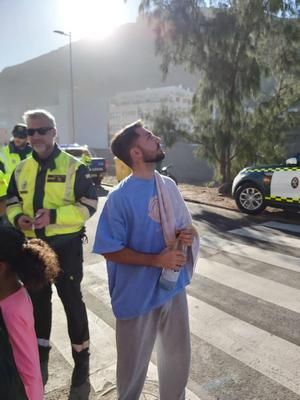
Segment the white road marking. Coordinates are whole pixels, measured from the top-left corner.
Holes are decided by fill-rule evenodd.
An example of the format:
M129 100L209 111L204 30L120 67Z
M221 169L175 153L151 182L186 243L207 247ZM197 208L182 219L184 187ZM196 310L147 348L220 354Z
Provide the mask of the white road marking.
M299 258L293 256L287 255L272 251L258 248L254 246L246 245L226 239L221 238L214 236L206 236L199 239L202 246L206 246L226 252L238 255L242 257L246 257L252 259L286 269L295 271L300 273L300 267Z
M288 309L297 313L300 311L300 290L275 282L229 266L217 262L204 259L199 259L196 270L200 275L227 286L263 300Z
M270 228L259 226L254 227L247 227L230 231L230 233L241 236L254 239L263 241L280 245L285 246L294 247L300 250L300 238L291 237L285 236L282 232L274 231L275 230Z
M254 326L238 319L201 301L190 296L188 297L189 303L191 331L193 334L243 363L277 382L283 386L300 395L300 347L288 342Z

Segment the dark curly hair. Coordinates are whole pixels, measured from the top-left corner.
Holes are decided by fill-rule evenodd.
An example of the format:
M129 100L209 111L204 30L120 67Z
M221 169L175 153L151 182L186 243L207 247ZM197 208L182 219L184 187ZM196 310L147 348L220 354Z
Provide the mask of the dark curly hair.
M31 239L27 241L23 233L15 228L8 226L0 226L0 260L8 264L27 288L35 290L41 288L51 281L52 283L59 273L59 268L58 259L55 253L47 243L39 239Z

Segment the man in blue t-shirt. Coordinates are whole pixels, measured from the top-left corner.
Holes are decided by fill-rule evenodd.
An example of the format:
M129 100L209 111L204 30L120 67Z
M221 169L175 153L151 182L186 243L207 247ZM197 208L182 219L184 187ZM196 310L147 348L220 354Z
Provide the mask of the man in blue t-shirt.
M113 138L111 145L112 153L133 169L133 173L121 182L109 195L99 220L93 251L106 257L112 308L116 317L117 367L118 400L138 400L143 388L152 351L156 341L160 394L160 400L183 400L189 373L190 359L190 337L187 302L185 287L190 281L191 276L186 265L187 259L186 252L166 245L165 237L162 227L154 165L165 157L161 147L159 138L143 127L140 120L126 127ZM164 185L171 194L170 198L176 198L177 211L175 215L176 237L183 246L191 246L196 232L188 227L181 214L190 216L174 182L166 177L162 177ZM167 288L160 284L162 270L180 270L176 282Z

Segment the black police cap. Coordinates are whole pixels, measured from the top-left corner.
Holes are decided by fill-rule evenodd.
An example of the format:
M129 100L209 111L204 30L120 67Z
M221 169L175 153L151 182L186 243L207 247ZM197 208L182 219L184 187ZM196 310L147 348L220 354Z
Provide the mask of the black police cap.
M28 134L26 125L21 123L20 123L16 125L15 125L12 131L12 135L15 137L19 137L23 138L27 137Z

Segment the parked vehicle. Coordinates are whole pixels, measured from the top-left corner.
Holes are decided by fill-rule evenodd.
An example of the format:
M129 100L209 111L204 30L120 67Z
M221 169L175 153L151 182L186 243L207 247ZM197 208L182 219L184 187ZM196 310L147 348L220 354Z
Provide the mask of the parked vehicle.
M160 171L161 174L169 177L176 183L177 186L178 184L178 182L175 176L170 173L169 171L173 166L174 165L170 164L169 165L162 167Z
M258 214L264 210L266 206L270 206L284 209L289 208L300 212L300 153L297 156L287 159L284 164L277 165L257 166L247 167L240 171L233 181L232 192L238 207L242 212L249 214Z
M60 145L61 149L72 155L77 158L81 161L89 168L91 177L93 181L96 186L100 186L103 178L107 169L106 160L100 157L93 157L90 151L86 145L72 144L68 144L66 145Z

